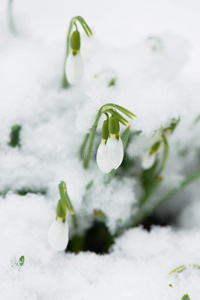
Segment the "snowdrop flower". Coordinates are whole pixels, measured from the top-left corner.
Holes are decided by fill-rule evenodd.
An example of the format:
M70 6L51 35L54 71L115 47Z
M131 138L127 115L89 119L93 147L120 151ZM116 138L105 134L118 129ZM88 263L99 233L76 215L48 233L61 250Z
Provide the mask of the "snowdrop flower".
M97 151L97 155L96 158L97 164L100 170L104 173L108 173L110 172L112 168L111 168L109 163L107 159L106 152L106 145L109 134L108 129L108 122L106 119L103 124L102 131L102 139Z
M65 249L67 246L69 238L69 229L68 224L66 219L67 213L74 214L73 212L73 208L69 197L67 192L66 183L62 180L59 185L60 199L58 202L56 212L56 219L52 224L49 229L48 234L48 239L49 243L53 249L57 251L61 251Z
M66 62L65 71L66 77L68 81L71 85L75 85L81 80L83 73L83 62L82 57L80 53L80 45L81 47L80 38L80 34L78 30L77 30L72 33L70 41L71 50L67 58Z
M156 160L156 152L152 152L152 154L149 150L145 152L142 159L142 168L146 170L146 169L150 169L154 164Z
M150 169L155 163L156 162L157 154L160 150L161 147L160 138L159 139L156 135L154 138L154 143L150 149L151 150L146 151L143 156L142 161L142 168L146 170L146 169Z
M56 251L60 251L64 250L67 246L69 238L69 229L68 224L66 220L64 222L61 218L57 218L52 224L49 229L48 234L48 239L49 243L54 250Z
M108 121L104 121L102 132L102 140L97 151L97 158L96 158L98 166L103 173L108 173L113 169L117 169L121 164L123 160L124 152L123 144L121 139L119 136L119 122L117 118L115 117L111 117L109 121L109 131L108 128ZM109 133L110 137L108 138Z

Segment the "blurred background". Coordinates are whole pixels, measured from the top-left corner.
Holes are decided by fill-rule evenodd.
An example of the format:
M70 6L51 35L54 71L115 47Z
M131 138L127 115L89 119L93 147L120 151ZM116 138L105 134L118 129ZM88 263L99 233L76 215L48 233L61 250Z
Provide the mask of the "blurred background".
M122 0L118 1L112 0L105 0L97 1L91 0L79 1L75 0L71 1L65 0L14 0L13 10L18 29L25 34L32 35L39 39L44 39L49 40L54 39L63 40L66 34L70 18L76 15L82 15L91 26L94 33L94 38L99 41L113 47L122 48L133 44L150 35L159 35L166 31L174 32L183 36L189 40L191 45L191 59L185 71L194 78L199 78L200 60L199 61L200 46L199 22L200 10L200 2L197 0ZM6 13L8 0L1 0L0 7L0 42L4 37L5 27L7 26Z

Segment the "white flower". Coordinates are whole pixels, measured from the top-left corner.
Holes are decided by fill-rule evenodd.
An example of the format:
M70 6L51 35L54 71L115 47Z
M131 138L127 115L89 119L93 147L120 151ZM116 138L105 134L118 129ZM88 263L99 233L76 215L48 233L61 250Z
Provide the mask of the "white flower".
M154 164L156 160L156 154L155 152L151 154L149 151L149 150L145 152L142 159L142 168L145 169L150 169Z
M106 152L106 142L103 138L98 148L97 153L97 154L96 158L97 164L100 170L104 173L108 173L110 172L112 168L111 168L109 163L107 159Z
M124 152L123 144L121 138L117 139L115 135L111 133L110 137L107 142L106 147L106 157L111 168L112 169L117 169L121 164L123 160Z
M53 249L57 251L61 251L65 249L68 243L69 237L69 229L67 221L63 222L64 221L58 219L54 221L50 227L48 233L48 239L49 243Z
M65 69L66 78L71 85L75 85L81 80L83 72L83 62L82 57L80 53L80 51L78 51L75 56L71 51L67 58Z

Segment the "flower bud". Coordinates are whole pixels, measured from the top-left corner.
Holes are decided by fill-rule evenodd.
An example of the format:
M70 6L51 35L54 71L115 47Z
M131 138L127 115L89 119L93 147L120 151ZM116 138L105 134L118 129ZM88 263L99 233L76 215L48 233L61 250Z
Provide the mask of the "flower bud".
M56 251L60 251L64 250L67 246L69 238L69 229L67 221L63 222L63 220L58 218L52 223L52 224L49 229L48 234L48 239L49 243L54 250Z
M80 53L81 42L80 39L80 35L79 31L74 31L71 36L70 41L70 43L71 51L67 57L66 63L65 70L66 77L68 81L71 85L75 85L81 80L83 72L83 62L82 57Z
M150 169L154 164L156 160L156 152L150 152L149 150L145 152L142 158L142 168L146 170L146 169Z

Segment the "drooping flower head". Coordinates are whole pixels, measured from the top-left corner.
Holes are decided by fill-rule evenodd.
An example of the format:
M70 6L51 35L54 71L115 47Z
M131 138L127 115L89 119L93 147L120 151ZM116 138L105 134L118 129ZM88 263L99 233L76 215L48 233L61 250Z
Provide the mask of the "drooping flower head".
M75 85L81 80L83 73L83 62L82 57L80 53L81 41L80 36L80 32L77 30L73 32L70 39L70 52L67 58L66 63L65 69L66 77L68 81L71 85Z
M118 118L116 117L110 117L109 122L107 121L109 120L104 121L102 131L102 139L97 151L97 164L102 172L105 173L109 173L112 169L116 169L119 167L123 160L124 150L122 141L119 135L119 130L120 130Z
M73 210L72 207L71 202L68 195L65 182L61 181L59 185L59 189L61 198L58 202L56 212L56 219L51 225L48 232L48 239L49 243L54 250L56 251L60 251L64 250L67 246L69 239L69 229L66 217L68 212L72 214L73 214Z

